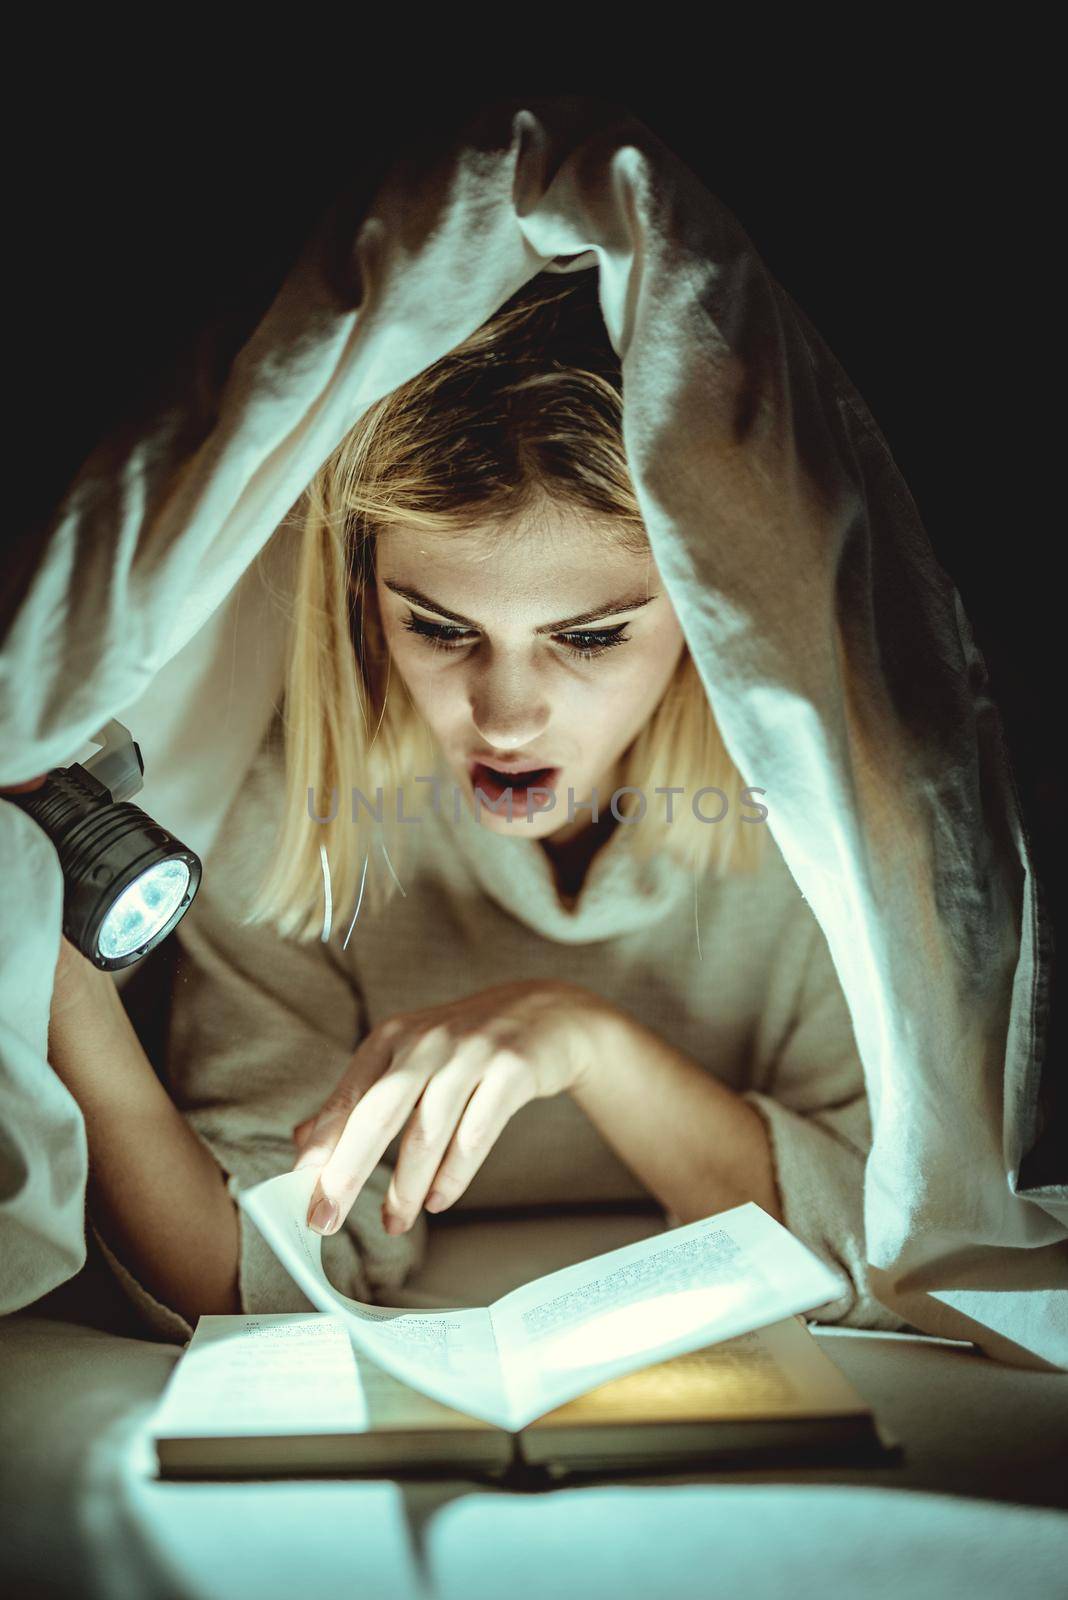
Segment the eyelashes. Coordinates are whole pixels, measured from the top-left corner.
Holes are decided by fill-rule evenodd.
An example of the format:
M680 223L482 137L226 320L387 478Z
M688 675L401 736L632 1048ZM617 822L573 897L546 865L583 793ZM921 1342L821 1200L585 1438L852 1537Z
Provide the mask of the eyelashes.
M630 636L624 632L628 624L622 623L607 629L573 631L552 636L577 658L591 660L611 648L628 642ZM473 642L477 636L469 631L445 624L434 623L409 613L402 624L405 628L425 641L431 648L448 651L458 650Z

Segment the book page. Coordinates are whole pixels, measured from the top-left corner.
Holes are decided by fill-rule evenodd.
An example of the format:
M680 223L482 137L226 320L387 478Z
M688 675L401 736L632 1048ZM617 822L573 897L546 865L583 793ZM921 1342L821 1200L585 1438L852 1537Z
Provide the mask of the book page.
M321 1263L321 1236L306 1226L307 1209L318 1176L313 1168L288 1173L239 1193L240 1203L307 1298L322 1311L341 1319L357 1349L378 1365L425 1394L500 1427L507 1427L508 1407L493 1328L487 1308L464 1308L451 1311L413 1311L365 1304L346 1297L328 1281Z
M761 1208L750 1203L549 1274L500 1298L489 1310L503 1366L513 1429L612 1378L778 1321L826 1302L841 1293L841 1278Z
M799 1318L792 1318L618 1377L567 1402L531 1423L530 1429L567 1425L662 1423L749 1419L777 1419L867 1414L870 1408L820 1347Z
M151 1424L156 1437L275 1435L366 1431L370 1423L367 1396L358 1378L351 1341L341 1321L312 1312L266 1315L209 1315L200 1317L194 1335L175 1368Z
M154 1437L217 1437L363 1433L378 1430L479 1430L481 1423L420 1393L355 1351L347 1328L341 1317L309 1312L201 1316L191 1342L176 1366L151 1425Z

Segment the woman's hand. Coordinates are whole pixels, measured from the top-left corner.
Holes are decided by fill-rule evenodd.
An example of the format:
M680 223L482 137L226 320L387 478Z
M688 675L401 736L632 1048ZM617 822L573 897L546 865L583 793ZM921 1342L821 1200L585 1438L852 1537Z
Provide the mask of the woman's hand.
M594 993L562 981L521 981L499 985L443 1005L394 1016L376 1026L359 1045L341 1081L317 1115L294 1130L305 1141L295 1168L314 1166L322 1169L310 1202L308 1224L320 1233L335 1233L391 1141L407 1123L383 1211L384 1225L392 1234L408 1230L422 1207L439 1212L464 1192L511 1116L529 1101L573 1089L582 1081L596 1052L601 1020L615 1008Z

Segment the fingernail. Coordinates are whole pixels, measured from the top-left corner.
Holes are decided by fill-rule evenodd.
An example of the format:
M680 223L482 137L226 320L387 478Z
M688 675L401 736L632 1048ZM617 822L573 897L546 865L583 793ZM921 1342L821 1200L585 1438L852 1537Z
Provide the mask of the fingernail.
M383 1212L383 1219L385 1230L392 1235L405 1231L406 1225L403 1218L391 1212Z
M436 1211L447 1203L444 1195L437 1191L432 1191L428 1196L425 1202L425 1209L432 1211Z
M337 1205L326 1197L322 1197L312 1211L309 1221L309 1226L315 1231L321 1234L331 1233L336 1228L338 1217L338 1210Z

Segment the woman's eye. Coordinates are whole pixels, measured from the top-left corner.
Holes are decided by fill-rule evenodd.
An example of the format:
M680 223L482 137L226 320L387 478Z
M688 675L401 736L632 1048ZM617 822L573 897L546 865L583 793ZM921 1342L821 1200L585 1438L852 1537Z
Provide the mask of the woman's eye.
M611 647L627 642L630 637L625 631L626 623L608 629L573 631L553 636L572 654L586 660L592 659ZM426 641L432 648L450 651L465 647L478 637L473 631L437 623L410 614L403 620L404 627Z
M470 642L475 637L470 631L431 622L410 614L404 621L404 627L424 639L433 648L451 650Z
M556 636L573 653L585 659L592 659L611 647L627 642L631 637L624 632L627 624L621 624L606 630L573 632Z

